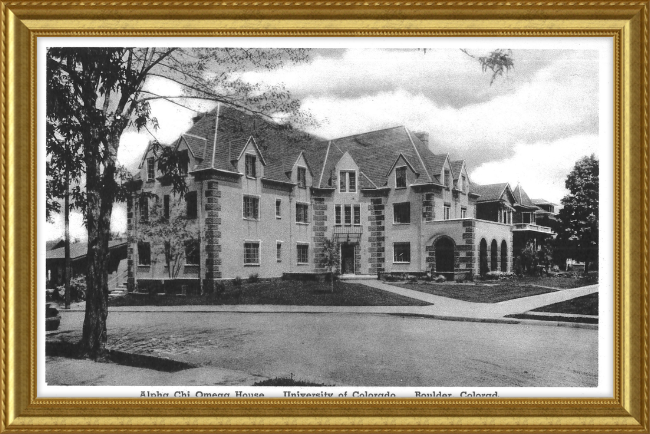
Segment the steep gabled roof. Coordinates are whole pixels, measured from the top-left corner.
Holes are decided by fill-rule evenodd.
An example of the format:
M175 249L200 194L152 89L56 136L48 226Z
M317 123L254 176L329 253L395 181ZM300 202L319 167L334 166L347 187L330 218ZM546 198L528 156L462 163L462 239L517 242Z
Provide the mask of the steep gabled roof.
M379 187L386 185L388 180L387 175L393 164L401 153L411 167L428 181L428 171L423 164L418 152L413 144L417 138L411 139L410 135L406 129L400 126L331 140L324 165L322 178L320 182L320 187L328 187L330 178L330 174L335 165L345 152L349 153L360 169L371 183Z
M531 199L532 203L536 205L547 205L558 206L558 204L556 204L544 199Z
M472 192L480 195L478 202L496 201L501 199L506 189L509 189L509 183L498 183L496 184L482 185L472 184Z
M513 191L513 195L517 203L518 204L525 207L538 208L531 200L527 194L522 187L518 184L516 188Z
M196 159L203 159L206 143L206 138L196 136L191 134L186 133L181 136L181 140L184 140L188 148L192 154Z
M456 180L460 177L462 169L464 162L464 160L458 160L454 161L450 161L450 165L452 173L453 179Z

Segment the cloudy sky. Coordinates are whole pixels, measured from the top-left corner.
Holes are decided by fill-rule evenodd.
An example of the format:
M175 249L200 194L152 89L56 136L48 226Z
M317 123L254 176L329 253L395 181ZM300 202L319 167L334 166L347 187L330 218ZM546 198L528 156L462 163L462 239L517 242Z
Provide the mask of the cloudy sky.
M433 153L448 153L452 159L466 159L471 181L480 184L508 182L514 187L520 182L532 198L543 198L558 203L565 194L564 179L578 158L598 151L599 113L598 51L592 50L513 50L515 69L491 83L491 73L482 71L479 62L458 49L427 50L373 49L316 49L311 62L271 72L248 72L241 77L252 82L283 83L321 123L311 131L327 139L402 125L414 131L428 131ZM151 109L162 127L155 133L161 142L169 143L190 127L193 112L165 102L154 102ZM118 157L121 163L134 169L151 136L130 131L123 135ZM119 206L114 213L113 230L124 231L126 227L124 206ZM73 215L73 236L85 238L80 216ZM173 91L173 84L156 80L148 83L149 88ZM48 227L49 239L60 235L61 219ZM469 53L477 57L489 53L487 49L470 49ZM195 107L201 111L211 107L205 105Z

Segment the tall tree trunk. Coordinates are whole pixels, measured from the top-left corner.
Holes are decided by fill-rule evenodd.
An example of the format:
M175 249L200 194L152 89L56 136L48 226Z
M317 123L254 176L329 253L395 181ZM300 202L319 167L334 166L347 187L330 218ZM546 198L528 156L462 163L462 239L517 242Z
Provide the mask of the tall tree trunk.
M108 314L108 259L109 251L108 246L114 194L115 174L115 160L109 157L102 174L101 169L101 141L95 138L92 142L97 146L89 146L86 153L87 211L88 246L87 259L86 290L86 307L82 339L80 343L81 355L96 359L104 356L107 339L106 319Z

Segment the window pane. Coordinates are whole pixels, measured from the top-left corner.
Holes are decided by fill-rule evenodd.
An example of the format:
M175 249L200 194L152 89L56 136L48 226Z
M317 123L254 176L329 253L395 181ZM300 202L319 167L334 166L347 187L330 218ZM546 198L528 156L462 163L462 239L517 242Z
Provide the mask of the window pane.
M282 250L282 243L277 243L276 248L276 256L277 262L281 262Z
M280 217L281 215L281 201L282 200L278 199L276 201L276 217Z
M192 219L197 218L197 191L192 191L185 194L186 206L186 217Z
M396 169L396 188L405 188L406 186L406 167L401 167Z
M344 172L340 172L339 177L340 192L346 192L347 190L347 180L346 173Z
M244 243L244 264L259 264L259 243Z
M394 223L410 223L410 203L406 202L407 203L402 203L394 204Z
M306 187L306 169L301 167L298 167L298 173L297 171L298 177L298 185L301 189Z
M245 168L246 176L252 177L256 177L256 157L252 155L247 154L245 157Z
M197 240L192 240L185 243L185 255L186 261L184 262L188 265L199 265L199 244Z
M141 265L150 265L151 259L150 247L150 243L146 242L141 242L139 243L138 244L138 264Z
M349 192L356 192L356 173L354 172L348 172L349 180Z
M298 245L297 248L297 262L300 263L308 263L308 245Z
M360 225L360 205L355 205L354 208L354 224L356 225Z
M341 205L336 205L335 208L335 224L337 225L341 225Z
M410 262L410 243L394 243L394 262Z
M153 180L155 176L154 165L154 158L148 158L147 161L147 179L149 180Z
M351 225L351 206L349 205L345 205L345 225Z

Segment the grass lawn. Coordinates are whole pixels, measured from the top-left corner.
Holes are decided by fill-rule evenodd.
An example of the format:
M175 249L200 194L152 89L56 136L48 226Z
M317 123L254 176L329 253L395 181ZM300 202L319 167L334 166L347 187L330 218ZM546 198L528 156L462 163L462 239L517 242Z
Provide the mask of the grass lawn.
M527 314L522 314L506 315L506 318L523 319L529 319L541 321L564 322L578 323L589 324L598 324L598 318L573 317L555 316L543 316Z
M456 284L452 283L446 284L414 283L397 283L387 282L389 284L413 290L464 301L480 303L497 303L503 301L552 292L555 290L551 289L543 288L533 286L516 284L512 281L495 281L494 286L481 285L481 284L474 285Z
M598 315L598 293L591 294L569 300L541 307L533 310L533 312L541 312L564 313L573 314L594 315Z
M555 277L551 276L547 277L539 277L523 276L515 281L523 285L536 285L550 287L552 288L565 289L575 288L589 285L593 283L587 282L584 278L566 277Z
M206 295L202 296L164 296L128 295L109 300L109 306L153 306L198 305L286 305L313 306L424 306L428 303L369 287L361 284L353 283L336 282L334 294L330 292L330 284L321 282L311 282L273 280L253 283L243 282L240 294L231 284L227 285L225 293L220 297Z

